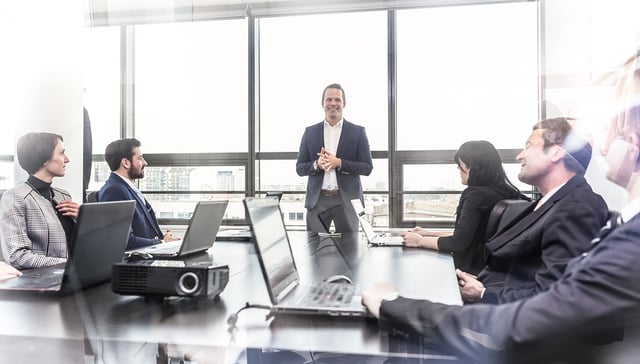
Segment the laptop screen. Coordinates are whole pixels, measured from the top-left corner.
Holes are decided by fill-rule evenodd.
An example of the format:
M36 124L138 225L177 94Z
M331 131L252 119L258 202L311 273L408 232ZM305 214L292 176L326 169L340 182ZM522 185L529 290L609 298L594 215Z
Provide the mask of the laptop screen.
M254 197L248 197L244 200L255 237L255 246L272 303L277 304L281 295L286 294L285 290L293 283L298 281L298 275L279 206L279 202L277 197L258 198Z
M352 199L351 202L353 208L358 217L363 231L370 243L374 239L376 234L372 227L370 223L366 220L364 207L359 199Z
M220 201L201 201L197 203L183 239L180 251L180 255L186 255L190 253L202 251L211 247L215 239L216 234L222 222L228 203L227 199Z
M132 219L135 208L135 201L118 201L81 204L77 223L74 228L67 269L67 274L73 285L72 289L77 289L106 281L111 278L112 264L121 261L127 242Z

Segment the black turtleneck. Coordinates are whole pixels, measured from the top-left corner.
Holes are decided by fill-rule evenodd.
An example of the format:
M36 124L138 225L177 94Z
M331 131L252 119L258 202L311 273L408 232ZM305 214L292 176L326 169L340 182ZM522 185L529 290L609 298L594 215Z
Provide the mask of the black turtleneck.
M42 196L49 201L50 201L53 207L56 212L60 222L62 225L65 232L67 243L70 243L73 230L75 225L75 221L72 217L63 215L56 209L56 205L60 202L53 199L54 194L50 183L45 182L32 175L30 175L26 181Z

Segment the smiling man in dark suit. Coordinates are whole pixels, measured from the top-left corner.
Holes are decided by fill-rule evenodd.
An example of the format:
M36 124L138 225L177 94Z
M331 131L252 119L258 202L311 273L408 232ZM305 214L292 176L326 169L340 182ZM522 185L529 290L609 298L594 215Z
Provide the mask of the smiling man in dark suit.
M368 176L373 168L368 139L364 128L343 119L342 112L347 103L344 91L339 84L330 84L323 90L322 103L326 120L306 128L301 142L296 165L296 170L299 176L309 176L305 204L307 211L307 231L326 232L319 215L330 211L334 212L322 217L327 227L333 222L337 232L351 232L358 231L358 218L349 202L353 199L360 199L364 204L360 175Z
M147 164L140 149L141 142L134 138L115 140L107 146L105 152L105 159L112 172L98 194L98 202L111 201L136 200L136 206L127 247L128 250L169 241L180 239L172 235L170 231L163 233L159 226L154 212L149 203L134 184L135 179L144 178L144 170Z
M363 291L363 302L374 316L395 328L422 336L435 347L476 363L636 363L640 324L640 265L637 260L640 255L640 161L639 157L640 139L640 103L628 110L622 112L611 124L611 137L603 149L609 169L606 178L627 190L629 201L618 214L612 213L595 238L590 241L588 251L571 260L563 276L545 291L528 298L506 304L493 305L481 304L454 306L400 297L391 283L376 283ZM624 327L624 341L609 345L601 345L620 338Z
M569 260L587 250L591 241L608 216L608 208L601 196L593 192L583 175L591 159L591 146L573 130L565 118L546 119L535 124L523 150L516 158L522 164L518 178L523 182L533 185L543 197L536 202L511 226L495 235L486 245L486 266L476 277L457 270L464 302L505 303L532 296L545 290L562 276Z

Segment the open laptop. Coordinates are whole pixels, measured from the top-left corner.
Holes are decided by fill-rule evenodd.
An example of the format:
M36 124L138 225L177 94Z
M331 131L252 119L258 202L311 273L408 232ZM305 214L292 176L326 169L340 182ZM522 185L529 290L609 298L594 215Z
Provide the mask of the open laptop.
M68 293L111 280L112 265L122 260L123 253L127 244L131 222L135 208L135 201L114 201L116 202L88 203L80 205L77 221L72 234L67 262L47 267L24 270L22 276L0 282L0 290L12 290L54 292Z
M247 228L220 230L216 236L216 241L232 241L253 242L253 233L250 226ZM281 192L275 192L267 191L265 196L273 196L277 197L280 202L284 193ZM246 207L245 212L246 214Z
M404 241L403 237L395 235L391 235L388 233L376 233L371 225L366 219L364 207L360 199L350 200L354 210L358 217L361 227L370 246L404 246Z
M135 254L150 259L175 259L204 252L211 247L221 224L228 204L227 200L221 201L200 201L197 203L184 236L182 239L166 243L149 246L128 251L127 255Z
M356 293L357 285L344 282L322 282L309 286L300 285L298 273L282 217L277 197L258 198L254 197L247 197L244 201L255 236L254 243L256 251L272 305L272 313L277 314L283 313L343 316L369 316L368 312L361 302L361 296Z

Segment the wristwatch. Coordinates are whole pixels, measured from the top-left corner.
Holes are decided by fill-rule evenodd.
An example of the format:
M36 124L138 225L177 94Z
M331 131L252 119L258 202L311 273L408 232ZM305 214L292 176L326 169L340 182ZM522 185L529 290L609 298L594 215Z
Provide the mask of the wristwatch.
M382 301L384 302L388 302L396 300L399 296L399 292L395 291L389 293L384 296L383 295Z
M313 162L313 169L317 171L318 170L317 161L317 160Z

